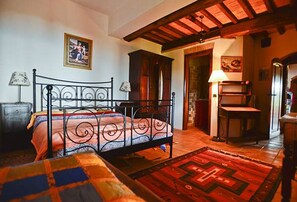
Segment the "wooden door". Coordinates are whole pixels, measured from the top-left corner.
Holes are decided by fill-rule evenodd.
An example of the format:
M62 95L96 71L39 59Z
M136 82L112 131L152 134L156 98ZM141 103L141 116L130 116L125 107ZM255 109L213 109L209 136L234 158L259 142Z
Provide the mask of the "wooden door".
M145 56L142 56L141 64L140 68L139 66L141 72L140 79L140 92L139 96L140 100L148 100L150 97L150 66L151 66L149 58Z
M270 119L270 125L269 132L270 136L274 133L279 132L280 128L279 119L281 116L282 100L283 80L283 65L279 63L273 63L273 67L271 95L271 100Z

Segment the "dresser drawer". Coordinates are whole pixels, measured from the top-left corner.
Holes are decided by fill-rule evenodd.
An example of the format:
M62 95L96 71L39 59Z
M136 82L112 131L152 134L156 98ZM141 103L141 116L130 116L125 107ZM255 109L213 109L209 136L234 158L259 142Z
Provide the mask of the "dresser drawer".
M30 107L28 106L11 106L7 107L4 107L4 115L5 117L14 116L12 117L18 116L24 114L26 114L30 112Z

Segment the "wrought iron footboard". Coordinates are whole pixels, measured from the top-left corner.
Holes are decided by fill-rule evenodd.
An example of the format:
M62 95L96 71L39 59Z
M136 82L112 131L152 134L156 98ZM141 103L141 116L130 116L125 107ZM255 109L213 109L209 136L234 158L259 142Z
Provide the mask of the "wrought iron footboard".
M173 92L171 100L160 100L161 105L155 106L155 100L135 101L135 105L125 106L118 106L114 103L122 102L119 100L109 100L110 106L86 107L70 107L66 106L58 109L63 110L63 155L74 153L72 152L91 150L103 155L108 154L112 155L128 153L150 147L166 143L170 144L170 157L172 157L172 142L174 110L174 99L175 94ZM48 123L48 152L47 157L51 158L53 154L52 147L52 104L53 96L52 91L53 89L51 85L47 85L47 99ZM74 126L70 123L77 115L86 111L89 113L88 120L83 120ZM80 99L62 99L68 102L73 101L80 102ZM127 111L130 111L130 116L127 116ZM139 104L144 101L146 105ZM89 99L90 103L95 100ZM68 147L69 143L73 146ZM95 113L92 109L96 109Z

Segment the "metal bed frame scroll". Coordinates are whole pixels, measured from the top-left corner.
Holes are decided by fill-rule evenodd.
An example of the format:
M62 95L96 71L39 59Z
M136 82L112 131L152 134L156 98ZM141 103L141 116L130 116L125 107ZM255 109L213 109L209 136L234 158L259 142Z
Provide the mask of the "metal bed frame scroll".
M47 158L53 158L52 138L53 116L53 110L57 110L62 111L63 117L63 155L67 155L76 152L84 151L84 149L93 150L101 156L105 158L126 154L134 152L168 143L170 147L169 157L172 158L174 119L175 92L172 93L172 98L167 100L138 100L128 101L133 104L126 106L122 106L117 103L126 102L128 100L113 100L113 77L110 81L100 82L86 82L70 81L43 76L36 74L36 69L33 69L33 112L35 113L38 107L40 111L47 110ZM85 137L84 141L76 142L69 137L67 129L67 124L75 114L82 111L88 111L96 121L96 125L85 121L77 125L75 129L80 129L80 125L88 125L90 129L77 132L81 130L76 130L76 137ZM122 120L121 125L117 125L117 123L110 122L103 126L100 124L103 118L108 115L105 111L119 112L120 120ZM73 148L66 148L66 141L71 141L77 145ZM90 139L96 138L96 144L89 144ZM94 109L103 112L99 115L93 112ZM118 144L122 146L113 148L112 144ZM106 131L108 127L112 127L114 131ZM145 141L136 142L140 139ZM36 95L40 95L40 99L38 103L39 96ZM104 138L104 143L101 142Z

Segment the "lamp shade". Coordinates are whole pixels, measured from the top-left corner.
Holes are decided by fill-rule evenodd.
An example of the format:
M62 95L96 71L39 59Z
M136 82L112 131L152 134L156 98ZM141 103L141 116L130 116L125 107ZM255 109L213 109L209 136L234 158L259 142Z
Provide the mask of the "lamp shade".
M9 84L9 85L14 86L29 86L30 84L30 82L25 72L14 72L11 77Z
M219 82L229 80L225 73L221 70L214 70L211 75L208 81L208 82L212 83L210 82Z
M126 92L130 92L131 91L131 87L130 82L126 81L122 82L120 89L122 91Z

